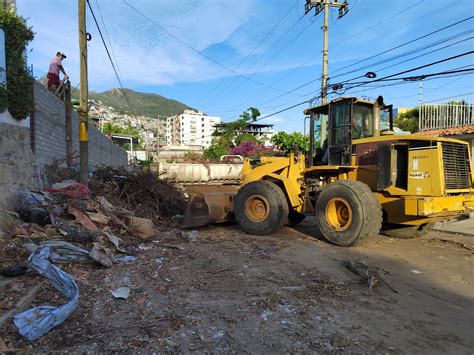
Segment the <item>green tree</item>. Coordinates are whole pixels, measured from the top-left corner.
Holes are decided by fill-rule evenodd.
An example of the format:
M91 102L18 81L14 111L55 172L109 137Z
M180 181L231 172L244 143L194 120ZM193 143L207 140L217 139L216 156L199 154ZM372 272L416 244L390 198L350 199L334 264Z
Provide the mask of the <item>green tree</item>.
M218 145L228 147L226 148L231 148L246 141L244 139L253 140L255 137L245 132L245 129L261 115L258 109L251 107L240 115L238 120L226 123L224 123L220 129L215 131L213 135L214 135L215 141Z
M419 108L417 107L415 108L410 110L405 113L400 114L398 118L394 122L397 127L405 131L410 131L408 132L414 133L418 131L419 129Z
M309 150L309 137L304 135L299 132L294 132L290 134L286 132L282 131L276 134L272 137L271 141L275 146L278 149L282 151L284 155L288 155L296 149L298 151L306 154Z
M244 133L236 136L234 143L236 144L233 146L238 146L246 142L253 142L257 143L259 142L255 135L254 135L250 133Z
M26 66L26 60L24 53L29 42L33 40L34 34L30 26L28 27L25 19L16 15L13 11L4 7L0 7L0 28L2 28L5 34L6 69L7 87L0 86L0 111L2 111L7 107L14 118L18 120L25 119L34 111L33 93L34 80L30 74Z
M221 157L222 156L228 154L229 150L229 148L223 147L216 145L210 144L212 145L208 148L204 150L203 155L207 158L212 161L218 161Z
M253 135L245 132L245 129L260 116L259 110L251 106L249 109L245 111L240 115L238 120L225 123L219 129L214 132L210 147L204 151L204 156L213 161L219 160L222 155L228 154L230 149L247 141L258 142L257 138Z
M133 137L138 139L138 143L134 144L134 150L138 150L142 148L143 148L143 139L141 138L138 130L134 128L129 125L126 127L122 127L115 125L110 122L106 122L103 126L102 130L103 134L110 134L108 133L117 134L121 134ZM130 146L128 143L128 145L124 144L124 147L128 147L125 149L129 150Z

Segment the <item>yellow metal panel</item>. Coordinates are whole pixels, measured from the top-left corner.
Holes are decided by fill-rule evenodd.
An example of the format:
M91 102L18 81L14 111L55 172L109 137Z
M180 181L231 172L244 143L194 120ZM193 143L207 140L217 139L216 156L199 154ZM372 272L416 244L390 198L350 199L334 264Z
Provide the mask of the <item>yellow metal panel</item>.
M445 196L437 197L422 197L424 198L408 197L405 200L405 214L409 215L426 216L430 216L449 215L453 213L467 213L474 209L474 195L470 194L466 194L464 195Z
M295 156L293 153L288 157L262 157L260 160L261 165L252 169L248 160L244 163L241 180L242 185L255 181L269 178L281 181L284 186L284 190L289 200L292 207L299 211L302 209L304 201L302 194L302 190L304 182L305 159L304 155Z
M305 172L322 172L320 173L332 172L336 173L340 170L355 170L359 167L353 165L349 166L331 165L323 165L319 166L312 166L305 169Z
M435 148L419 149L409 151L408 162L409 162L408 171L408 187L407 194L417 196L440 196L444 194L444 174L442 174L443 169L440 156L440 147L436 146Z
M418 199L414 198L409 198L405 199L405 213L406 215L417 216L418 214Z
M362 182L366 184L370 187L373 192L377 189L377 169L378 171L377 165L363 165L358 168L355 180L361 181Z

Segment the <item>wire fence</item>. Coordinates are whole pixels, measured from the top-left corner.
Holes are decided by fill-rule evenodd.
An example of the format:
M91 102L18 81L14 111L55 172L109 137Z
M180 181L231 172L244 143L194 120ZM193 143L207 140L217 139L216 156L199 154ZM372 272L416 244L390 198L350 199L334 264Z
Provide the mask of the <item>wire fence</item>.
M420 105L419 122L419 127L420 131L436 130L460 127L474 125L474 94L472 93L468 95L455 97L450 97L431 102L426 102Z

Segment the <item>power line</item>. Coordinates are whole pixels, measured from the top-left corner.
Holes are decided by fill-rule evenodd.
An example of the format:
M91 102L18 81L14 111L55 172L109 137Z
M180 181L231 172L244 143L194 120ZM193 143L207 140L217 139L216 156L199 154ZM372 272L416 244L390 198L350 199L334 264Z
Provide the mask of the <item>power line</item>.
M283 47L273 56L258 68L258 69L249 75L253 75L257 73L272 61L286 49L292 44L293 44L295 40L299 38L302 34L308 30L313 23L314 22L310 22L302 31L300 31L294 39L290 42L289 42ZM235 91L236 90L243 85L243 82L242 82L234 88L231 92ZM285 95L292 93L296 90L291 90L293 91L288 91L284 92L284 96Z
M421 75L428 80L432 80L436 79L449 77L458 76L462 73L461 77L462 76L474 74L474 68L469 68L467 69L453 70L434 73L430 73ZM314 102L314 100L320 98L320 96L314 96L311 98L291 105L279 110L275 112L270 113L258 118L253 122L256 122L268 118L297 107L309 103ZM411 77L405 77L389 79L386 81L401 81L399 82L394 82L380 85L367 89L362 90L367 91L378 89L383 87L403 85L409 84L412 82L406 80L415 78L410 76ZM315 90L313 91L302 96L302 97L311 95L320 90ZM474 94L474 92L471 93L461 94L452 97L464 96L465 95ZM269 109L270 110L282 106L281 104L276 106ZM201 138L208 138L214 135L208 135ZM354 91L353 94L357 93L362 91ZM346 90L353 89L350 88ZM330 94L334 94L334 92Z
M454 43L440 48L408 59L380 69L376 71L379 72L400 64L416 59L435 52L440 50L465 41L473 38L474 37L467 38L469 39L459 41ZM286 93L281 94L269 100L265 101L262 105L265 105L287 95L288 94L294 92L315 82L321 78L315 78L298 86L291 90ZM337 84L343 84L350 81L360 78L364 77L366 75L362 75L351 79L349 79ZM473 32L470 30L454 36L449 37L448 40L455 38L459 38L458 37L466 32ZM415 53L420 50L424 49L424 48L412 51L411 53ZM438 40L436 43L437 44L441 43ZM389 60L397 59L395 57Z
M319 80L319 77L304 83L289 91L262 103L262 105L265 105L278 99L290 93L300 89L313 83ZM441 48L434 51L429 52L419 56L411 58L402 62L397 63L387 67L386 67L376 71L378 72L400 64L423 56L439 50L443 48ZM364 77L366 75L362 75L351 79L343 81L343 82L337 84L342 84L350 81ZM460 41L455 43L458 43L464 41L464 40Z
M87 0L87 4L92 15L94 21L97 28L103 44L104 46L110 62L114 71L116 77L120 86L125 99L129 107L133 114L135 114L131 104L125 91L121 80L119 75L118 74L116 67L113 61L110 53L104 38L98 22L96 18L93 10L90 4L89 0Z
M455 79L443 84L431 89L427 90L423 90L423 94L434 91L447 86L469 75L469 73L458 77L455 78ZM392 100L396 100L406 98L414 96L412 95L407 95L405 96L393 98L389 98Z
M352 83L357 85L348 88L350 89L363 85L367 83L370 83L382 81L387 81L389 78L411 72L428 67L445 62L452 60L469 55L474 53L474 51L470 51L446 58L420 66L400 72L393 74L377 79L371 81L367 81L358 83ZM424 75L420 75L419 77L423 76Z
M435 73L427 74L422 75L427 78L449 74L455 74L464 73L463 76L467 72L474 72L474 68L469 68L471 69L457 70L447 71ZM291 109L309 102L318 97L316 96L311 99L303 101L285 108L276 112L258 118L256 121L273 116ZM409 84L410 82L404 80L414 78L412 77L404 77L402 78L395 78L392 80L399 80L403 82L397 83L393 83L382 85L377 88L387 86L391 86L405 84ZM303 96L307 96L319 90L316 90Z
M108 31L99 5L99 0L95 0L96 6L98 10L99 14L99 16L101 19L104 29L105 34L110 47L111 52L117 68L118 73L122 78L122 74L116 58L115 53L113 48L112 43L108 34Z
M427 101L422 102L425 103L430 103L438 101L440 101L453 98L457 98L463 96L471 95L474 94L474 92L469 92L467 93L459 94L454 96L446 97L433 100Z
M460 43L466 42L474 37L468 37L470 38L460 40L456 42L433 50L410 58L390 65L380 69L374 70L378 73L385 70L393 67L425 56L436 52L453 46ZM433 46L436 45L441 44L450 40L454 38L458 38L466 33L470 33L474 32L474 30L470 30L459 34L457 34L441 41L438 41L433 44L428 45L422 48L408 52L408 54L415 53ZM362 78L367 75L366 74L360 75L356 77L339 82L334 85L340 85L352 81L356 79ZM395 56L383 62L388 62L398 58L399 56ZM368 64L368 66L360 68L354 71L370 68L372 66ZM405 57L405 55L400 55ZM378 63L373 65L378 65ZM341 75L335 76L337 77Z
M440 76L450 74L455 74L459 75L459 73L474 72L474 68L470 68L468 69L464 69L447 71L421 75L425 78ZM258 118L256 121L273 116L278 114L289 110L295 107L303 105L305 103L310 103L321 96L313 96L312 98L296 104L285 108L276 112ZM399 83L392 83L378 86L373 88L374 89L387 86L391 86L411 83L406 79L411 79L414 77L404 77L400 78L387 79L386 81L397 80L403 81ZM300 98L312 95L319 90L313 90L313 91L301 96ZM344 93L356 87L355 86L345 90ZM279 107L283 105L278 105L271 108L270 110ZM369 82L365 82L368 83L376 82L376 80ZM334 90L331 94L337 93ZM400 73L391 75L400 75ZM371 88L367 90L372 90Z
M353 37L361 34L366 32L373 27L380 25L386 22L391 20L402 13L403 11L389 17L375 25L369 27L357 33L350 37L338 42L334 44L329 45L329 48L332 48L344 42ZM443 9L448 6L443 6L429 13L419 17L413 21L407 23L402 26L399 26L398 28L391 32L392 33L396 32L410 24L415 22L419 22L419 20L428 16ZM307 60L297 67L295 68L289 73L283 76L275 81L270 84L274 85L290 75L297 70L301 68L310 62L314 57L312 56ZM355 48L359 47L363 44L367 43L367 41L359 45ZM411 7L406 10L413 8L416 4Z
M424 0L421 1L395 14L388 17L374 25L372 25L361 31L345 39L334 44L329 45L329 48L332 48L354 37L366 32L371 29L386 22L391 20L396 17L422 3ZM282 76L276 80L270 83L270 85L274 85L291 75L298 70L304 66L314 58L314 56L311 56L304 62L297 67L293 69L288 73ZM448 6L443 6L435 10L401 26L399 26L396 30L392 31L392 33L397 31L414 22L418 22L419 20L432 14ZM251 97L254 99L259 96L267 90L263 89ZM282 94L277 97L265 102L263 105L267 103L275 100L281 97L286 96L286 94ZM298 87L299 88L306 86L320 79L318 78L306 84ZM295 91L298 89L293 89L286 93L290 93ZM350 8L355 7L357 0ZM241 104L248 99L242 101L236 107L241 105ZM240 111L235 109L234 109L231 111Z
M270 52L270 50L276 46L290 31L301 21L302 17L300 17L274 42L272 44L267 50L263 53L246 69L244 73L250 75L254 75L259 71L255 71L249 74L250 69L260 61L266 54ZM244 83L242 83L236 87L229 91L227 90L230 88L240 79L236 77L222 90L212 98L206 103L208 104L212 102L225 93L229 94L234 91ZM297 39L302 33L301 32L297 35ZM279 91L284 92L284 89Z
M235 69L236 70L252 55L255 51L271 34L288 15L291 11L298 3L299 0L296 0L295 2L288 10L275 24L271 29L246 56L243 60L241 60ZM227 79L228 78L225 78L219 82L207 95L208 96L210 95L224 83ZM207 98L203 104L204 106L205 102L206 104Z
M398 16L404 13L421 4L425 1L423 0L422 0L417 3L400 11L395 14L390 16L379 22L375 24L370 26L363 30L357 33L350 36L343 40L338 42L331 46L330 44L329 48L334 47L335 47L350 40L351 39L356 37L382 24L393 19L393 18Z
M472 19L474 16L470 16L468 17L456 22L424 35L403 43L399 45L381 52L361 60L341 68L335 71L334 73L338 72L342 70L353 66L374 58L410 44L437 33Z
M396 55L382 60L377 62L371 63L362 67L331 77L333 79L339 77L356 72L363 69L372 68L379 65L392 61L396 59L404 57L444 43L448 42L454 39L457 39L467 34L474 32L474 30L470 29L442 39L430 43L421 47L402 53ZM451 46L451 45L447 45L447 46L428 52L417 57L412 58L378 70L379 71L386 69L420 57ZM457 44L461 42L469 40L470 38L458 41L452 45Z
M273 87L261 82L254 79L246 75L237 72L231 68L217 61L191 45L179 37L162 26L132 5L125 0L122 0L126 5L146 19L157 27L164 32L182 44L202 57L218 66L247 80L255 83L270 89L278 91L283 91L283 90Z

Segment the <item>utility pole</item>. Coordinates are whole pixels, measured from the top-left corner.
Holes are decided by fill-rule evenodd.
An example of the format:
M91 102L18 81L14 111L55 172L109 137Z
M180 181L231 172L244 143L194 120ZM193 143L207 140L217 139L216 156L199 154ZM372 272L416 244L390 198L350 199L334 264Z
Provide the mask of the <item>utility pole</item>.
M160 145L159 123L157 123L157 132L156 130L157 138L157 145L156 149L157 159L157 176L159 176L160 166L160 150L159 143ZM160 119L156 120L159 121L159 120Z
M422 101L422 79L420 79L419 82L419 104L421 107Z
M88 35L86 29L86 0L78 0L78 14L79 36L80 62L80 99L79 114L80 118L79 129L80 159L80 182L81 182L87 185L88 181L88 127L87 123L88 115L88 86L87 63L87 41Z
M422 80L420 77L419 84L419 116L418 120L419 124L419 127L420 131L423 127L422 128L423 120L423 116L422 97L422 89L423 91L422 84Z
M339 14L338 18L341 18L348 13L348 5L347 1L342 2L338 2L327 0L306 0L305 9L305 14L307 14L311 9L315 8L315 16L324 10L324 23L322 27L324 35L323 48L322 68L321 85L321 103L323 104L327 103L327 95L328 73L328 34L329 16L329 12L331 7L335 7L339 8Z

